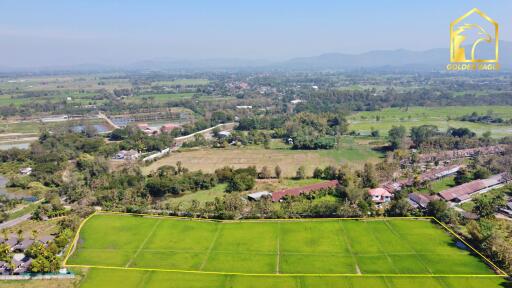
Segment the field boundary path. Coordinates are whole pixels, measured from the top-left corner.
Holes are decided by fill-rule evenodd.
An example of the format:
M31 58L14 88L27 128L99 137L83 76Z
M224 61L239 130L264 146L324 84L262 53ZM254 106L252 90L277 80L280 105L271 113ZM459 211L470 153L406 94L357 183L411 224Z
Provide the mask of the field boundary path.
M280 274L280 268L279 270L280 264L280 226L281 222L278 222L277 229L277 241L276 266L276 274Z
M356 256L355 255L349 240L347 236L347 232L343 224L343 222L339 222L339 226L340 226L342 231L343 231L342 235L343 239L347 246L347 250L348 249L355 264L355 269L357 274L362 274L359 267Z
M211 242L204 259L200 266L199 270L203 270L210 256L214 246L220 233L221 228L220 225L217 225L215 235Z
M135 254L134 254L128 262L125 267L127 268L130 266L140 253L147 242L151 237L154 233L159 225L162 221L162 219L159 219L155 224L150 232L146 237L139 247Z

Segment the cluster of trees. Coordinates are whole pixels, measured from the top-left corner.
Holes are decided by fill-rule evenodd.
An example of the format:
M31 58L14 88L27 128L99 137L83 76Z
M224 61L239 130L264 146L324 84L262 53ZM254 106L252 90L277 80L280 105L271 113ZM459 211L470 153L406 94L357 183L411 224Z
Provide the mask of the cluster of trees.
M193 192L200 190L208 189L212 188L218 184L218 180L216 175L199 171L190 172L178 162L177 167L166 165L161 167L156 171L148 176L145 186L145 188L152 197L161 197L167 194L178 195L184 192L190 191Z
M31 237L34 241L32 245L27 248L24 252L25 256L32 258L32 262L28 270L33 273L46 273L55 272L59 270L61 262L59 255L69 243L75 233L73 233L78 227L80 222L80 218L87 215L80 213L86 211L81 211L72 216L68 216L61 219L57 225L57 231L53 240L45 244L37 240L38 238L38 231L33 229ZM8 262L11 272L14 271L13 254L8 244L4 242L5 243L0 243L0 261ZM24 240L24 231L19 228L16 232L18 241L21 242ZM2 231L4 239L7 236L7 230L3 229ZM89 214L93 211L89 210L85 213Z
M258 143L264 143L269 141L271 137L283 139L287 142L289 138L293 143L292 149L330 149L336 146L336 136L341 135L346 133L348 129L348 122L343 113L315 113L304 112L292 114L279 114L249 115L240 118L237 130L244 131L249 131L245 140L243 134L236 134L232 135L232 140L249 143L253 142ZM254 130L272 130L272 133L255 133Z
M243 131L260 130L274 130L282 127L286 121L286 116L283 114L277 114L279 115L272 114L268 115L267 114L263 115L249 115L241 117L238 122L237 130Z
M252 166L245 168L241 168L235 169L232 167L225 166L225 167L215 170L215 174L217 177L220 183L227 183L226 192L237 192L249 190L253 188L255 184L255 180L258 175L256 168Z
M486 132L479 138L476 137L476 133L467 128L448 128L446 132L439 131L438 127L434 125L421 125L419 126L411 127L409 136L413 146L418 149L425 150L446 150L474 148L498 143L496 141L490 138L490 133ZM408 148L408 143L406 140L408 135L405 126L393 126L388 133L388 138L390 142L390 147L394 150L401 148Z
M472 243L485 255L502 268L508 273L512 272L512 226L509 221L495 218L495 214L499 208L506 204L505 195L512 196L512 185L507 185L503 187L486 193L477 197L473 198L474 205L472 211L481 217L477 220L471 220L465 226L468 235Z
M227 183L226 192L237 192L249 190L253 188L255 184L255 179L258 174L255 167L242 168L236 169L227 166L216 170L215 173L204 173L200 171L191 172L182 166L181 162L178 162L176 167L169 165L162 166L148 176L145 185L145 190L153 197L161 197L169 194L178 195L184 192L195 192L199 190L204 190L212 188L221 183Z
M348 123L343 114L326 113L316 114L304 112L302 113L298 113L290 117L285 123L283 134L284 138L291 138L293 141L292 149L330 149L336 146L336 136L338 136L346 133L348 129Z
M487 113L486 115L480 115L476 112L473 112L473 113L461 116L459 119L461 121L465 121L477 123L494 123L498 124L500 123L504 123L505 121L503 118L495 116L491 113Z
M118 145L118 149L127 150L134 149L134 150L143 152L160 151L168 147L172 146L174 142L173 138L170 134L166 133L161 133L157 135L153 135L151 136L147 135L135 126L129 125L124 128L116 129L110 133L109 138L112 141L121 141Z
M439 87L431 83L421 88L402 91L392 88L388 88L383 91L376 91L376 89L355 89L351 90L345 89L328 89L322 90L312 93L304 93L300 98L307 101L297 104L296 111L306 111L315 113L324 112L353 111L373 111L389 107L430 106L457 106L480 105L512 105L512 101L506 92L488 92L481 95L474 93L467 93L463 95L458 95L453 92L453 82L448 83L437 83ZM466 91L468 83L464 83L460 89ZM485 85L481 85L482 87L475 87L475 90L479 90Z
M32 218L38 220L45 220L66 214L66 210L59 197L57 193L52 191L47 193L44 197L44 202L37 207L32 214Z

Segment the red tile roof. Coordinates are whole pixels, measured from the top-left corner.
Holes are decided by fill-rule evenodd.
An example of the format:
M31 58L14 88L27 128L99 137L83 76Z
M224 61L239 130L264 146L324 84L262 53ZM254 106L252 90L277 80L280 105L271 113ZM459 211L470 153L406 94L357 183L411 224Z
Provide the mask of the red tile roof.
M333 188L338 184L338 180L330 180L332 181L328 181L314 184L306 186L288 189L282 190L275 192L272 193L272 201L278 201L284 197L287 196L298 196L305 193L308 193L322 189Z
M383 188L378 187L378 188L369 189L368 192L371 196L379 196L383 197L385 196L390 197L393 195L387 190Z
M504 173L494 175L487 179L481 180L475 180L440 192L439 194L444 200L450 201L457 198L462 199L466 199L468 195L472 194L481 190L504 182L508 180L508 176Z
M450 188L439 193L440 196L444 199L448 201L450 201L461 196L474 193L487 187L484 181L480 180L476 180L461 185Z

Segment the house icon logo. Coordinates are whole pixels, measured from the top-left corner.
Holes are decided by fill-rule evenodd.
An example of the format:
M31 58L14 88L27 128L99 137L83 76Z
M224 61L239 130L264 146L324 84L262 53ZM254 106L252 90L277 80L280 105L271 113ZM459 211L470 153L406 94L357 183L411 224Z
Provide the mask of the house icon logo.
M477 8L474 8L450 24L450 62L455 63L498 63L498 23ZM474 70L484 70L480 67L488 67L488 65L474 65Z

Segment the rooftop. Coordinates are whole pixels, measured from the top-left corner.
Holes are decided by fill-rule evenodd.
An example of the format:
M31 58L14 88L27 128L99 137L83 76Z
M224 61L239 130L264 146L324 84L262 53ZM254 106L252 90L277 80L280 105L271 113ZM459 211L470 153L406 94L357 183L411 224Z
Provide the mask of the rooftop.
M278 201L284 197L287 196L298 196L305 193L308 193L322 189L333 188L337 186L338 182L337 180L330 180L332 181L327 181L306 186L288 189L282 190L272 193L272 201Z

